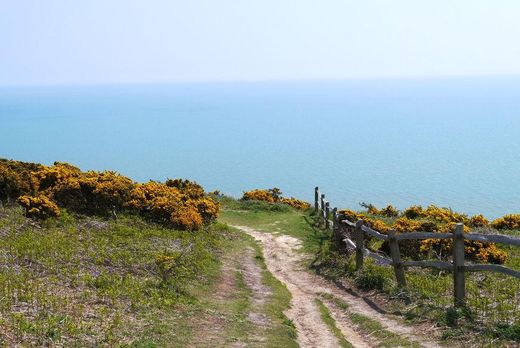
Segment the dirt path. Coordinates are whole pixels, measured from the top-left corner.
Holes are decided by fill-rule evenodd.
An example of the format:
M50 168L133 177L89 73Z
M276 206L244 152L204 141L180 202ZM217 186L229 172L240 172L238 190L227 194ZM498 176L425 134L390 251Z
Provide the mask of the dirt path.
M408 340L419 343L423 347L440 347L435 343L430 341L425 337L415 332L416 328L404 325L389 315L381 314L360 298L341 289L336 285L319 276L305 270L302 265L305 256L296 250L302 247L300 241L294 237L279 234L260 232L245 226L234 226L252 236L263 245L265 261L269 271L277 278L286 285L292 296L291 308L286 314L294 323L298 332L298 342L301 347L338 347L337 340L322 321L318 309L313 300L322 293L330 294L343 301L349 305L349 310L363 315L379 322L386 329L407 338ZM339 328L346 339L355 347L369 347L374 346L370 339L364 338L353 330L350 322L338 309L326 303Z

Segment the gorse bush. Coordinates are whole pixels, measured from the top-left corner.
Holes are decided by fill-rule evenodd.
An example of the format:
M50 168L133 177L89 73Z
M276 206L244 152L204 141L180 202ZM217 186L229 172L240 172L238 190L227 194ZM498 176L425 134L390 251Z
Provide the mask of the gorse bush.
M340 210L339 213L352 222L362 220L373 229L385 234L394 229L398 233L416 232L453 233L457 223L464 223L464 232L469 234L470 228L480 228L489 226L489 221L482 215L475 215L470 218L466 215L454 212L450 209L438 207L431 205L426 208L419 206L411 206L400 213L390 205L380 210L372 204L361 203L366 209L366 213L360 213L349 210ZM425 240L400 240L400 250L403 256L414 259L434 258L444 260L450 259L452 255L452 241L448 239L429 239ZM507 258L507 253L499 248L493 243L489 243L465 240L465 252L468 259L477 262L503 264ZM520 228L520 215L508 215L494 221L491 226L498 229L509 229ZM387 240L381 244L379 250L389 254L389 246ZM376 217L381 215L381 219Z
M50 217L56 217L60 215L60 211L57 205L51 200L47 197L43 195L35 196L37 197L24 195L18 198L17 201L25 210L25 213L27 217L38 219L46 219Z
M292 197L290 198L282 198L280 201L281 203L289 205L297 209L301 210L305 210L310 208L310 204L307 202Z
M78 213L103 215L107 216L118 211L130 211L160 223L167 224L179 229L196 230L216 219L219 212L219 204L205 194L204 189L195 182L179 179L170 179L163 183L152 181L142 184L134 182L130 179L113 171L91 171L83 172L78 168L67 163L55 162L53 166L49 166L15 161L0 160L0 200L5 201L19 197L18 202L25 210L27 216L36 219L44 219L59 215L59 206Z
M254 190L248 191L244 193L242 199L245 200L251 200L264 201L270 203L275 203L276 201L272 194L267 190L256 189Z
M288 205L300 210L305 210L310 208L310 203L297 199L293 197L287 198L282 197L282 192L277 188L273 188L265 190L261 189L257 189L245 192L243 195L242 200L248 200L261 201L271 203L280 203Z
M512 230L516 230L520 229L520 214L509 214L495 220L491 223L491 226L496 229L501 230L505 229Z
M0 159L0 200L5 201L15 200L22 195L33 195L36 191L36 184L32 173L41 169L41 165L16 161L11 161L4 159Z

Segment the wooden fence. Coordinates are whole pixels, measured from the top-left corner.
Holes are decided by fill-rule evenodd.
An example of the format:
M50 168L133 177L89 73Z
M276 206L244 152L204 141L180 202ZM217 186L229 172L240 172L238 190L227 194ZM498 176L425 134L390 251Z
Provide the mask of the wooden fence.
M335 237L346 243L348 247L356 251L356 270L362 270L364 258L369 257L376 260L379 264L393 267L398 286L406 288L405 268L410 267L432 268L446 270L453 272L454 286L454 305L458 307L465 306L466 301L465 278L465 272L486 271L499 272L513 277L520 278L520 272L501 265L491 264L471 264L465 262L464 240L497 243L516 246L520 246L520 239L505 235L491 234L464 233L464 224L458 223L452 233L412 232L398 234L394 231L389 231L386 235L373 229L362 221L349 221L339 214L337 208L330 209L330 203L325 200L325 195L320 193L319 188L315 187L315 202L314 206L315 212L321 219L327 229L333 229ZM425 260L420 261L402 260L399 248L399 240L415 240L434 239L452 239L453 245L452 262ZM390 253L390 259L385 255L372 251L365 247L365 237L370 237L388 242Z

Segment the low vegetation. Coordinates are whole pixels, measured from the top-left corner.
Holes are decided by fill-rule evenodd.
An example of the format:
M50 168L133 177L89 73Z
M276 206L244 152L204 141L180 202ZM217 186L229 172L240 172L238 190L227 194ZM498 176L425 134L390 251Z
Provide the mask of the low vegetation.
M363 336L368 337L374 342L375 346L380 347L405 347L416 348L420 347L420 344L410 341L402 336L387 330L378 322L364 315L350 311L347 303L329 294L323 293L321 297L323 301L330 301L347 315L355 329L363 334Z
M290 293L265 268L259 246L248 236L216 221L220 204L193 181L177 179L161 182L136 183L116 172L83 172L69 164L59 163L49 166L0 159L0 346L190 346L211 347L216 345L255 344L295 347L295 328L282 312L289 307ZM243 264L258 264L257 281L267 289L261 304L254 302L254 292L247 280Z
M6 203L15 200L24 208L26 216L41 220L58 216L61 209L83 214L95 215L103 217L110 216L115 217L121 212L140 215L151 221L182 230L198 230L216 219L219 212L219 205L206 194L201 186L194 182L178 179L161 182L152 181L145 183L136 183L119 173L111 171L98 172L92 171L83 172L78 168L66 163L55 162L53 166L0 159L0 201Z
M261 201L269 203L278 203L285 204L291 206L296 209L301 210L305 210L310 208L310 203L297 199L293 197L290 198L282 197L282 193L279 188L273 188L271 189L257 189L245 192L243 195L242 200L248 200Z
M400 289L395 283L392 269L367 260L363 270L356 273L352 256L324 230L306 202L293 198L284 198L278 188L248 191L238 200L215 193L207 193L195 182L179 179L157 182L137 183L115 171L85 172L69 164L57 162L51 166L0 159L0 345L65 346L129 345L138 346L185 345L211 346L212 334L196 336L200 329L218 322L220 338L226 337L225 343L255 344L255 333L260 332L265 342L275 346L295 346L295 329L282 312L289 306L290 294L265 268L258 245L251 238L216 221L252 227L261 231L286 233L303 241L303 251L313 256L308 266L323 276L348 283L377 300L382 296L387 311L398 313L411 322L429 322L441 328L444 339L450 342L458 340L479 345L515 344L520 342L520 281L501 274L479 272L467 275L468 306L463 309L452 308L452 276L449 272L426 270L410 270L406 272L408 288ZM468 216L443 208L413 206L400 212L390 205L382 209L363 203L364 211L341 210L342 216L353 221L362 219L374 229L386 234L391 228L399 233L414 231L451 232L457 222L465 223L467 232L520 234L520 215L507 215L490 222L482 215ZM520 269L520 247L466 241L466 253L472 261L502 264L514 269ZM450 260L451 248L450 240L402 241L401 250L405 258ZM261 271L261 283L271 290L261 305L252 300L253 293L244 276L243 263L244 252L250 248ZM232 296L220 296L218 290L224 274L230 270L234 277L229 285ZM337 328L322 302L317 302L324 320L341 341ZM374 326L372 330L382 332L378 340L391 346L400 339ZM387 252L387 244L368 239L367 248ZM351 321L366 328L373 324L353 315ZM261 331L249 316L252 312L262 318Z
M323 303L320 299L316 298L315 302L318 307L323 321L329 328L329 329L335 335L338 340L339 346L343 348L351 348L354 346L346 340L341 331L337 326L335 321L332 317L329 310Z
M422 323L429 322L441 329L443 337L448 341L470 342L476 346L487 345L513 345L520 341L520 296L520 281L502 274L478 272L466 275L468 305L465 310L452 309L453 293L453 280L450 272L415 269L409 269L406 273L408 289L400 289L395 282L392 268L379 265L367 259L362 272L356 272L354 258L344 250L343 245L335 245L330 232L322 229L318 219L311 210L301 211L262 201L243 201L221 196L220 200L222 207L221 220L231 224L249 226L261 231L284 233L298 238L303 241L304 251L314 256L309 261L309 267L325 277L349 283L363 293L372 297L390 312L398 313L409 323ZM425 209L414 208L404 212L398 212L394 209L384 209L387 213L382 214L373 210L370 214L365 207L364 211L349 213L354 222L357 218L376 223L371 226L377 229L377 221L384 222L385 226L392 227L398 220L426 224L428 217L423 216ZM504 265L514 269L520 269L520 248L501 245L493 245L501 254L505 254ZM438 217L432 222L439 226L445 226L454 221L446 222L447 216L451 219L461 218L456 213L446 214L449 210L432 208L428 211ZM473 222L472 227L481 233L493 233L493 227L478 215L467 220ZM382 247L382 242L371 240L368 246L376 250ZM500 230L500 233L519 235L520 230ZM416 213L422 211L421 215L410 213L413 209ZM429 253L419 257L431 257Z
M379 209L372 205L363 203L362 205L367 211L355 212L351 210L339 210L340 214L350 221L364 220L373 229L385 234L394 229L397 233L418 232L428 232L449 233L453 232L456 223L464 223L466 234L472 230L491 230L498 225L502 226L502 221L505 217L507 221L511 222L512 214L496 220L490 224L484 216L480 215L469 217L464 214L453 212L452 210L431 205L426 208L419 206L413 206L406 209L402 213L390 205L383 209ZM409 240L401 242L401 251L404 256L415 260L424 259L431 259L448 260L452 254L452 240L426 239L428 240ZM465 240L465 254L469 260L482 263L504 264L507 259L507 253L496 246L497 244ZM389 253L388 242L384 242L378 248L381 252Z
M58 218L50 218L42 222L36 222L25 217L21 208L5 207L0 210L0 338L2 345L13 346L18 344L40 346L53 344L94 346L146 342L167 342L175 320L173 308L190 300L191 289L207 282L210 271L217 267L217 254L231 233L221 226L209 226L195 234L184 231L176 231L158 224L150 223L136 216L122 215L115 221L73 214L63 210Z

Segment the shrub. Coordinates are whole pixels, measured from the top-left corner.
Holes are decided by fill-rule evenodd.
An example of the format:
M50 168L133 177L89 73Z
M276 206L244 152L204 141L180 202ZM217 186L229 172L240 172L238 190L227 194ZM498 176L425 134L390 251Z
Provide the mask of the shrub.
M138 184L131 190L130 199L126 204L126 206L145 216L147 216L158 222L169 222L173 212L178 210L182 206L181 194L177 188L164 185L158 182L152 181L142 184Z
M203 220L196 207L190 205L184 206L172 212L170 220L175 227L182 230L186 230L191 231L198 230L203 224Z
M168 179L165 183L166 186L173 187L177 188L179 191L189 199L202 199L205 194L204 189L198 184L189 180L185 179Z
M399 210L398 210L394 207L392 205L388 205L388 206L384 208L380 211L380 215L386 216L389 217L397 217L399 214Z
M481 214L477 215L475 215L470 218L469 221L469 225L472 227L484 227L489 225L489 221Z
M380 220L371 220L368 222L371 228L375 230L385 234L392 229L386 223Z
M429 205L423 213L423 217L427 218L427 219L439 222L448 223L452 222L463 223L467 224L469 220L467 216L464 214L457 213L448 208L443 208L432 205Z
M270 203L275 203L276 201L272 194L267 190L256 189L254 190L248 191L244 193L242 199L245 200L251 200L264 201Z
M367 213L373 215L381 215L380 211L377 208L377 207L372 204L363 202L359 204L361 205L361 206L367 209Z
M289 198L283 198L281 199L281 203L289 205L295 208L296 209L302 210L306 210L310 208L310 204L309 203L302 200L297 199L293 197Z
M217 219L219 213L220 207L219 203L210 198L203 198L198 200L194 201L194 203L197 207L197 209L202 218L205 223L209 223Z
M250 200L261 201L269 203L279 203L286 204L295 208L296 209L305 210L310 208L310 203L297 199L293 197L287 198L282 197L282 193L279 188L266 189L268 190L257 189L245 192L244 192L242 200Z
M416 219L421 217L424 216L424 211L422 207L423 206L412 206L403 211L403 216L409 219Z
M512 230L516 229L520 229L520 214L509 214L495 220L491 223L492 227L499 230L508 229Z
M387 281L385 275L378 272L376 268L371 266L367 264L362 272L359 272L356 276L354 280L357 287L363 290L383 290Z
M0 159L0 201L16 200L20 195L34 195L36 191L34 178L32 172L40 169L41 165L30 163Z
M102 214L105 214L113 209L122 209L124 204L129 200L131 191L134 186L134 184L132 180L117 173L112 171L105 171L103 172L88 172L84 175L81 176L80 185L82 193L88 203L87 211L88 210Z
M53 167L13 161L0 160L0 200L21 196L19 203L26 208L27 215L36 218L45 218L59 213L58 206L77 212L107 215L116 210L126 209L146 217L156 222L172 225L180 229L195 230L217 218L219 211L218 203L206 195L202 187L196 183L188 180L170 179L165 183L151 181L144 184L136 184L132 180L113 171L98 172L94 171L83 172L78 168L67 163L55 162Z
M23 207L25 211L25 215L30 218L42 220L52 217L56 217L60 215L60 211L57 205L47 197L43 195L35 196L29 196L25 195L21 196L17 199L18 204Z
M348 209L343 209L338 211L338 213L342 215L348 220L351 222L355 222L362 219L367 219L361 214L360 214Z

